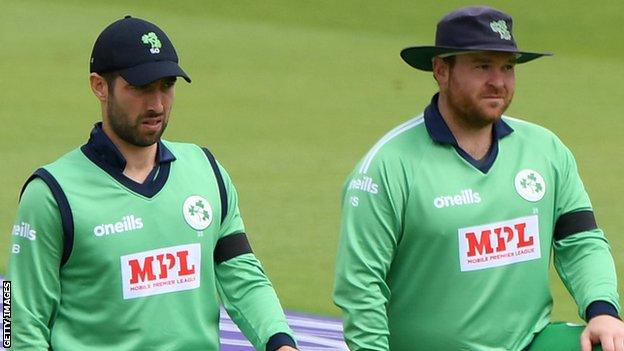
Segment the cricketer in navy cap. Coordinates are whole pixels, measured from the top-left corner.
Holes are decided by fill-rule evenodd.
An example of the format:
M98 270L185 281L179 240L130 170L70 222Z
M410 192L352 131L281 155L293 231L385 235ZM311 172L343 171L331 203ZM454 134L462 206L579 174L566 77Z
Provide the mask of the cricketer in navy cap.
M114 22L104 29L96 40L92 52L90 63L90 73L96 73L117 72L129 83L136 86L142 86L165 77L176 76L183 77L189 84L192 80L178 65L179 60L174 46L165 33L156 25L147 21L129 16L125 16L124 18Z

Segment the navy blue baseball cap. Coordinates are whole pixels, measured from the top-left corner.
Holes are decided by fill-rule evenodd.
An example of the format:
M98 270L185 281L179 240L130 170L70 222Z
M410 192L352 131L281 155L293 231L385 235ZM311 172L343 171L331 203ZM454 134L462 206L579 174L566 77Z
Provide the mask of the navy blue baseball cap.
M137 18L127 16L111 24L102 31L96 40L92 52L90 62L90 73L104 73L116 71L129 83L136 86L143 86L165 77L180 76L190 83L192 79L178 66L178 58L175 48L164 32L153 23Z
M444 55L449 56L465 52L483 51L508 52L516 54L516 63L524 63L543 56L551 56L553 53L540 53L520 51L517 46L512 33L513 22L511 16L494 8L483 6L474 6L461 8L448 14L438 22L435 39L435 46L417 46L405 48L401 52L401 56L406 63L415 68L426 71L432 71L432 59L436 56Z

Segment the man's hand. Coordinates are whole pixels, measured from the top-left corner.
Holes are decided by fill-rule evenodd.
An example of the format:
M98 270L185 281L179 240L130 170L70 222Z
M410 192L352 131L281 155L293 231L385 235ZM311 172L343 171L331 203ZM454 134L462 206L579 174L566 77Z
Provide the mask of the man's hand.
M600 315L593 318L589 321L580 338L582 349L582 351L592 351L592 343L601 344L603 351L624 351L624 323L618 319L608 315Z
M289 346L283 346L279 348L278 347L277 351L296 351L298 350Z

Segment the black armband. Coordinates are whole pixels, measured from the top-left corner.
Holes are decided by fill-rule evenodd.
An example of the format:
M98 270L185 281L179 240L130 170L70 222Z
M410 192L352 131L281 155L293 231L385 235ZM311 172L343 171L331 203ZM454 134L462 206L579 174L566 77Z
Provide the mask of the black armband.
M597 229L597 225L593 211L589 210L582 211L567 213L560 216L557 220L554 233L555 242L561 240L571 235L582 232Z
M214 256L214 260L217 265L228 260L243 254L249 253L253 253L245 233L238 233L229 235L228 235L219 239L216 245L213 256Z

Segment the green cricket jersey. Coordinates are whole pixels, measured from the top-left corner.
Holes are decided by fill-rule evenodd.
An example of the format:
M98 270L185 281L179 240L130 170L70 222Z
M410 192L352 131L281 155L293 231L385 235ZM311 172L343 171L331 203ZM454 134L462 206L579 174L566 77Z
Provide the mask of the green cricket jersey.
M552 301L549 289L549 263L552 252L557 271L577 303L580 316L585 317L587 307L594 301L606 302L619 310L614 264L603 232L596 226L590 202L579 176L573 156L557 137L542 127L505 116L493 126L494 143L486 160L476 161L461 150L439 113L436 95L423 115L400 125L381 139L361 161L348 178L343 191L343 213L333 301L344 311L345 337L351 350L521 350L549 323Z
M206 150L191 144L160 142L157 160L158 165L143 184L136 183L121 174L126 162L97 125L88 143L39 170L26 187L21 199L13 232L8 277L13 283L13 348L22 350L219 350L219 298L233 319L257 350L265 350L268 341L275 336L292 335L272 286L246 240L235 189L227 173Z

